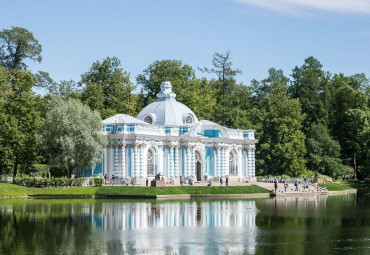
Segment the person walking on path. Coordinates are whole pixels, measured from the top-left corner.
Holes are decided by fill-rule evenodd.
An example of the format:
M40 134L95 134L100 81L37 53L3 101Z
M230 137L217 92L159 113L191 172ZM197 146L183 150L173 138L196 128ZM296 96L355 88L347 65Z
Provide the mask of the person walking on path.
M104 176L105 184L107 184L108 178L106 173Z
M277 194L277 192L278 184L276 180L275 180L274 184L275 190L275 194Z
M288 185L287 181L284 181L284 185L285 193L287 190Z
M295 191L298 191L298 181L296 179L295 184Z
M192 186L193 185L193 181L192 178L189 178L189 186Z
M220 183L221 187L223 183L223 180L221 176L220 178Z
M229 182L229 178L230 177L226 176L226 186L228 186Z
M184 177L180 176L180 185L183 186L183 178Z

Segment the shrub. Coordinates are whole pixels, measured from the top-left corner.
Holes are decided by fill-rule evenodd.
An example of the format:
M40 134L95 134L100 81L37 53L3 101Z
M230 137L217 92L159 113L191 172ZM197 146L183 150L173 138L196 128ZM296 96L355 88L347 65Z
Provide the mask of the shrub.
M67 186L82 187L82 186L86 179L84 178L71 178L69 179L64 177L60 178L49 178L29 177L25 176L27 177L17 177L14 179L14 183L18 185L22 185L30 187L63 187ZM103 178L93 178L93 182L95 186L101 186L103 182Z
M104 179L102 178L97 177L97 178L91 178L90 180L92 179L93 181L93 185L97 187L101 187L103 184Z
M19 185L21 184L19 183L23 180L22 179L21 177L15 177L13 183Z

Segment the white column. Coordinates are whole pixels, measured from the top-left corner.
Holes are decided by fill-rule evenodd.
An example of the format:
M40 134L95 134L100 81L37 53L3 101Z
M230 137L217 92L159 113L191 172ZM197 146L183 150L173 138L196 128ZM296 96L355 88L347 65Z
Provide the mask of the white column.
M114 149L113 145L110 146L109 155L109 160L110 158L109 165L109 173L108 178L110 179L112 175L113 173L114 175Z
M140 162L139 167L140 171L139 172L141 178L144 177L144 163L143 165L144 161L143 148L144 145L142 145L144 144L140 145L139 150L140 154L139 152L139 164Z
M218 176L222 175L220 174L221 170L220 172L221 166L221 158L220 147L217 147L216 154L216 171L215 175Z
M174 176L179 177L179 170L178 161L179 161L178 157L178 153L179 147L177 146L175 147L174 148Z
M238 154L237 161L237 173L239 177L243 176L243 168L242 164L243 166L242 152L242 148L240 148L236 151L238 151L237 156Z
M138 166L138 152L137 145L135 144L133 144L134 148L134 170L133 168L134 172L133 177L138 177L139 173L137 172L139 172L138 169L139 171Z
M187 177L191 174L190 165L190 148L188 147L186 147L186 164L185 173L185 177Z
M119 177L124 178L126 173L125 172L125 144L122 144L121 153L121 176Z
M220 176L224 175L223 174L223 166L224 168L223 164L224 166L223 157L223 149L221 146L220 151Z
M118 147L116 144L114 147L114 174L116 178L119 174L119 160Z
M252 172L251 176L254 177L255 177L255 149L253 149L252 152Z
M195 176L195 148L191 148L191 175L194 176Z
M173 147L171 146L168 147L169 153L169 172L168 176L173 177L174 175L173 159Z
M154 174L156 174L160 172L161 172L162 175L163 173L163 149L162 145L159 145L158 148L158 166L156 167L158 167L157 171L159 171Z
M105 148L104 153L104 172L102 172L102 173L103 178L106 173L108 176L108 151L109 149L108 144Z
M251 149L248 149L247 152L247 156L248 176L250 176L251 178L252 174L252 154Z
M222 161L221 166L222 166L221 169L222 169L221 171L221 175L224 176L225 176L226 172L226 167L225 152L225 148L223 147L221 151L222 156L221 159L221 163Z

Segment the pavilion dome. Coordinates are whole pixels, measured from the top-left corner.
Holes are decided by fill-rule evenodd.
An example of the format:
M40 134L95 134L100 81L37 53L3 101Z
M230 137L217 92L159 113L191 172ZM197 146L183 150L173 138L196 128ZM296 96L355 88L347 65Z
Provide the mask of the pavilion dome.
M192 125L198 123L198 119L192 110L191 110L185 105L177 101L176 100L176 94L172 90L172 84L168 81L166 81L161 84L161 91L157 95L157 101L152 103L147 106L138 114L137 118L151 124L171 126L177 126Z

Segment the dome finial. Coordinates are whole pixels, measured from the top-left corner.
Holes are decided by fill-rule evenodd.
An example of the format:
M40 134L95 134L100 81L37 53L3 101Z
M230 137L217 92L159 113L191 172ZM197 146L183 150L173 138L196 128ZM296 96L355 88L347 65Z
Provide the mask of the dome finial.
M164 81L161 85L161 90L157 95L157 101L174 100L175 100L176 96L177 95L173 92L172 91L172 86L170 82L168 81Z

